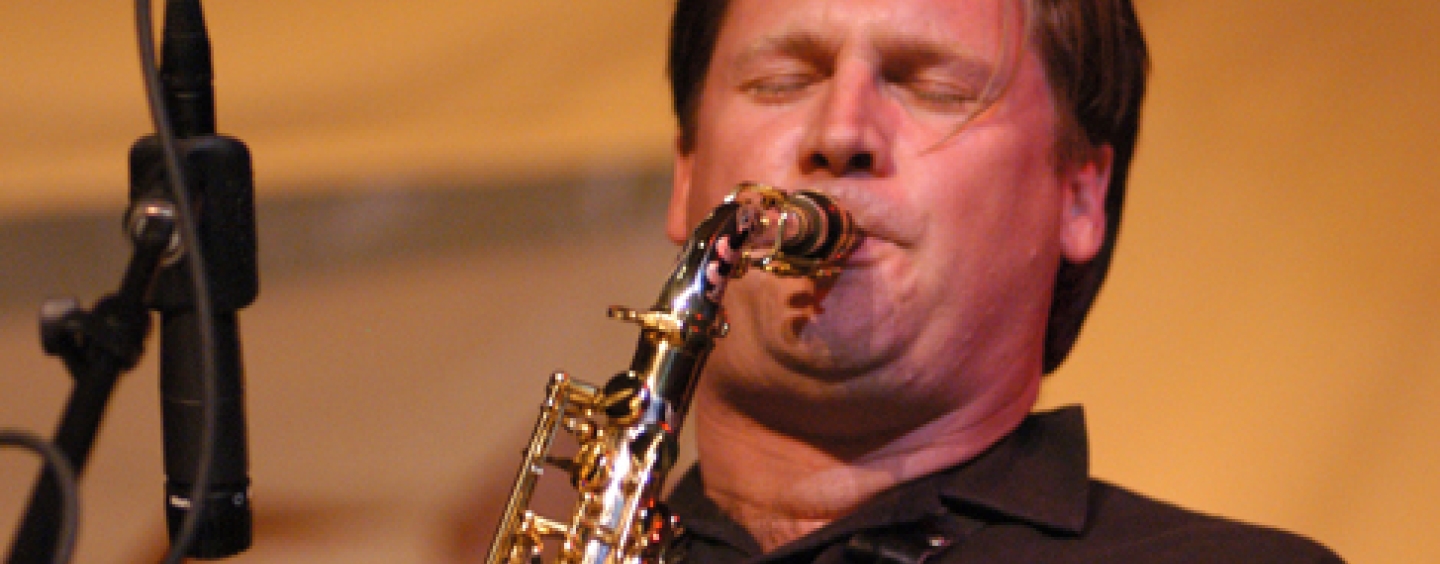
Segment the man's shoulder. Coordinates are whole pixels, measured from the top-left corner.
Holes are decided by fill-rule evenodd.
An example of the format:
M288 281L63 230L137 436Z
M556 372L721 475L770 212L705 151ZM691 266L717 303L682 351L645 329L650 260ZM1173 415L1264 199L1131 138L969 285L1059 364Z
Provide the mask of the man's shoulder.
M1203 513L1152 498L1105 481L1091 481L1088 524L1081 536L1087 542L1111 552L1112 561L1170 563L1338 563L1342 561L1337 555L1316 541L1291 532Z

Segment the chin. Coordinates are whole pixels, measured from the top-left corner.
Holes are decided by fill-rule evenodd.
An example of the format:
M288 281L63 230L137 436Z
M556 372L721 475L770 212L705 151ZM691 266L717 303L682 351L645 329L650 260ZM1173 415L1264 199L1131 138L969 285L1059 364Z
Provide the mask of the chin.
M885 285L873 269L855 269L830 279L782 278L756 271L732 282L725 296L726 313L733 331L719 343L711 362L723 362L729 369L758 380L781 378L792 382L835 383L849 381L899 360L913 339L915 315L908 317L910 324L896 322L908 318L900 308L907 302L894 296L894 288Z
M925 382L912 380L919 372L895 370L896 366L850 355L837 355L815 347L802 346L789 349L781 355L771 355L768 360L782 364L782 369L765 372L717 373L707 383L725 404L770 429L790 436L848 442L874 435L886 435L900 429L914 427L932 418L949 405L943 402L944 394L928 389Z
M793 323L787 323L781 331L785 334L765 342L768 354L789 371L819 381L846 381L881 367L896 356L893 350L877 341L873 334L848 320L841 327L812 319L797 320Z
M893 283L893 277L885 277L881 271L874 269L849 270L816 290L813 306L802 312L788 325L794 332L788 336L802 349L822 352L829 357L834 368L845 370L866 370L896 360L906 346L915 340L918 324L925 319L923 312L911 311L913 288L907 285Z

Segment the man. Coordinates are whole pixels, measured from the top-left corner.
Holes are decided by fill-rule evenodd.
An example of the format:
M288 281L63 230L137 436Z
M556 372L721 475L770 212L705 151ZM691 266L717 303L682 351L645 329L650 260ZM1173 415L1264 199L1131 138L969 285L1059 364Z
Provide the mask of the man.
M690 409L700 463L679 485L670 502L687 526L682 547L692 562L1339 562L1333 554L1301 537L1189 513L1088 478L1083 422L1078 408L1031 416L1041 381L1066 355L1108 265L1136 133L1147 63L1145 46L1129 0L678 0L669 63L680 131L667 233L678 242L741 181L820 190L839 199L867 233L837 277L816 281L752 273L730 284L724 302L732 330L712 353Z

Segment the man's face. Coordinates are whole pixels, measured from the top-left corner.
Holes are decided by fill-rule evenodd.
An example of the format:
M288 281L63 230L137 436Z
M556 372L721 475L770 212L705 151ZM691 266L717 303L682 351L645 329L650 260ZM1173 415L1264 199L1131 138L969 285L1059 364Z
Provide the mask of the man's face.
M804 432L845 432L848 424L878 432L876 425L914 425L961 405L1032 388L1040 373L1041 350L1055 272L1062 258L1083 262L1096 252L1103 236L1103 200L1109 159L1060 170L1054 159L1056 115L1043 67L1022 39L1023 15L1003 0L733 0L724 22L702 93L694 149L678 156L668 232L678 242L740 182L755 181L790 189L813 188L836 196L868 234L839 276L831 280L781 279L758 271L730 284L724 303L733 331L716 347L704 382L738 405L783 419L790 412ZM847 422L816 422L796 404L848 410Z

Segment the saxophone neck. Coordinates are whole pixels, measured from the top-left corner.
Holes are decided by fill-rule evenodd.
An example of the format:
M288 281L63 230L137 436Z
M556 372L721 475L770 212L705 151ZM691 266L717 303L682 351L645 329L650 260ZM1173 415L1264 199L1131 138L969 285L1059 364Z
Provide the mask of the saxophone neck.
M821 276L830 274L860 236L846 213L824 194L810 192L789 193L757 184L743 184L694 229L652 309L642 312L613 307L610 316L638 323L643 329L630 369L611 378L603 387L589 386L559 374L553 379L487 562L491 564L529 564L540 560L547 540L562 539L557 562L567 564L664 563L680 529L658 500L666 476L676 460L679 433L697 381L715 341L727 331L720 306L727 282L754 266L781 276ZM529 509L532 494L545 464L561 467L581 493L568 526L564 521L542 517ZM572 456L555 458L549 454L553 437L560 431L571 433L580 447Z

